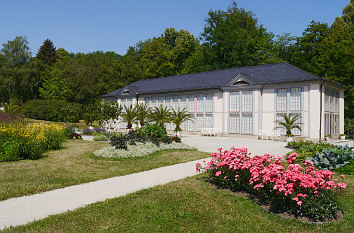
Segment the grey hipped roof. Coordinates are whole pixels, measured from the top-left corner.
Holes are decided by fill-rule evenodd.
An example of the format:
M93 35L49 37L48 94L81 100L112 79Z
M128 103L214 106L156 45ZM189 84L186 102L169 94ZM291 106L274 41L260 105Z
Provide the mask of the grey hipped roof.
M313 75L294 66L284 62L284 63L267 64L263 65L252 66L233 68L197 73L188 74L143 80L137 81L123 88L107 94L101 97L117 97L123 94L123 92L128 92L132 95L148 94L153 93L163 93L175 91L181 91L207 89L217 89L229 85L231 81L238 77L244 77L252 83L252 85L262 85L282 83L298 82L302 81L323 80L322 78Z

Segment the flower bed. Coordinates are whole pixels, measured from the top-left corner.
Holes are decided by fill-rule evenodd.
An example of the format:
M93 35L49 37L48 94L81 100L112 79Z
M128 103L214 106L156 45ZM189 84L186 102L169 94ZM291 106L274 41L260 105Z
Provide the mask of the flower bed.
M168 144L162 143L159 144L159 146L151 142L141 143L143 142L136 142L135 145L128 144L126 149L116 149L115 147L111 146L103 148L94 152L93 154L98 157L109 158L128 158L146 156L153 153L158 151L171 150L196 150L196 148L190 146L182 143L173 142Z
M6 123L0 123L0 161L11 161L23 159L38 159L46 150L59 149L63 143L67 137L63 127L55 124L51 124L16 122Z
M311 141L305 140L303 141L289 142L288 147L295 149L287 154L288 155L295 152L299 155L294 163L302 164L305 160L309 160L313 161L316 167L320 169L328 169L332 171L341 171L341 173L349 174L353 174L354 172L352 164L353 164L354 156L353 148L347 146L343 146L335 145L327 143L315 143Z
M291 213L297 217L306 217L313 221L323 221L335 218L340 209L337 203L337 194L346 188L346 184L337 179L333 179L334 173L328 170L318 170L311 161L305 161L302 165L293 163L299 154L293 153L287 157L287 162L285 163L282 158L276 158L268 154L261 156L250 157L246 148L233 148L229 151L223 151L219 147L219 152L211 154L212 160L204 166L197 164L196 167L197 171L203 170L207 171L211 182L220 187L230 188L235 191L245 191L257 196L262 203L269 204L274 211ZM341 179L345 179L342 174Z

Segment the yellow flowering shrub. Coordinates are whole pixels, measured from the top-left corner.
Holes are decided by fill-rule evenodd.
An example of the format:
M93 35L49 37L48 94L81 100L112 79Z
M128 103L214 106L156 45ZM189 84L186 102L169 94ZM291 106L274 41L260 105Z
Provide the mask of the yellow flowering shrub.
M52 149L58 149L65 140L66 136L64 131L64 127L56 124L36 123L27 123L15 122L13 123L0 123L0 161L16 160L23 159L37 159L42 155L44 151Z

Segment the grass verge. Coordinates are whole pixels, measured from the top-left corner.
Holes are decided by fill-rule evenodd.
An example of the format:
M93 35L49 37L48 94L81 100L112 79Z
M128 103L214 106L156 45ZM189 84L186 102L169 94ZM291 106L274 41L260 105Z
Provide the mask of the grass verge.
M0 162L0 200L4 200L13 197L23 196L68 186L107 178L115 176L119 176L151 169L194 160L207 157L208 153L193 151L166 151L142 157L115 160L99 159L92 157L92 152L108 145L108 143L77 140L72 140L63 144L64 148L60 150L47 152L44 157L38 160L25 160L13 162Z
M322 232L352 232L354 220L354 176L347 176L348 190L339 198L346 216L341 221L323 224L317 224L303 223L297 220L283 218L269 213L253 202L245 197L235 194L228 190L218 189L206 182L204 174L196 176L138 192L122 197L108 200L69 212L44 219L27 225L9 229L4 232Z

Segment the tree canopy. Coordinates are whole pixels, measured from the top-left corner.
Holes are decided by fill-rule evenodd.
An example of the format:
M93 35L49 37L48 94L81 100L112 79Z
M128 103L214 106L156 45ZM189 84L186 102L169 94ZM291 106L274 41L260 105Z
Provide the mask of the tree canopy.
M60 99L70 103L93 104L102 95L115 90L138 80L227 68L271 63L286 61L315 75L330 79L341 83L349 87L345 93L345 116L354 118L354 82L353 57L354 51L353 0L343 9L343 14L335 19L332 25L312 20L301 36L296 37L290 34L274 35L259 23L254 13L238 7L235 2L225 10L209 10L202 33L198 37L183 29L178 30L172 27L167 28L159 35L130 46L124 55L120 55L114 52L70 53L63 48L56 49L51 39L46 39L38 50L36 57L32 57L26 37L18 36L4 44L0 51L0 103L9 103L20 104L33 99Z

